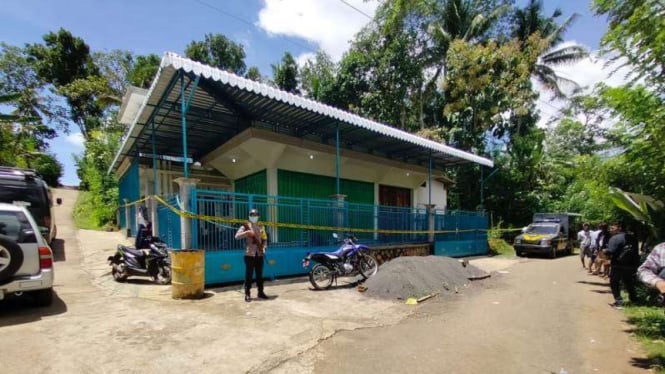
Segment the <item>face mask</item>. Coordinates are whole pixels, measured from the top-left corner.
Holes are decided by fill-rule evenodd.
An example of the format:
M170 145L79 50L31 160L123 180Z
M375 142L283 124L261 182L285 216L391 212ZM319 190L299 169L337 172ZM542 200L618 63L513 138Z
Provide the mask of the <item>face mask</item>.
M257 223L259 218L258 216L250 216L249 218L250 222L255 223Z

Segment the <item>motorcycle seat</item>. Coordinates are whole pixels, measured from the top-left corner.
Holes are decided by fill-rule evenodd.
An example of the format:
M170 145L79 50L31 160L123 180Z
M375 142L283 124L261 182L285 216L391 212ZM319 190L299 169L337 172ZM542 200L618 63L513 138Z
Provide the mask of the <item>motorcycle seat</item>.
M333 252L330 252L327 254L332 255L338 257L343 257L349 252L353 249L351 246L346 245Z
M137 249L133 247L127 246L122 246L122 247L125 251L138 257L144 256L145 254L145 252L143 250Z

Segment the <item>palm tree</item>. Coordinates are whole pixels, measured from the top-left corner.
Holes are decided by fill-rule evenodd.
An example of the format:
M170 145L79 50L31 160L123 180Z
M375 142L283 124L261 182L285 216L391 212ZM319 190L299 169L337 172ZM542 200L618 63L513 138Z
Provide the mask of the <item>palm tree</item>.
M510 9L510 5L501 5L489 10L485 13L482 5L483 1L479 0L452 0L445 2L442 8L434 12L439 14L439 20L433 22L428 26L428 31L434 42L435 48L438 52L432 53L432 60L439 61L431 76L424 85L422 93L420 116L421 129L425 129L422 107L423 102L430 99L440 79L445 79L446 71L446 57L451 43L457 39L467 42L477 42L488 34L487 33L496 23Z
M540 56L533 69L533 77L547 89L554 93L555 97L561 98L566 96L561 89L561 85L567 85L577 89L579 84L569 79L556 74L554 67L564 64L574 63L588 56L588 51L581 46L577 45L562 46L563 35L580 15L574 14L566 19L560 26L554 21L563 14L558 7L549 18L543 15L543 0L530 0L525 8L516 10L514 16L514 23L513 36L525 43L533 33L540 33L546 42L547 51Z
M16 101L22 95L18 94L8 94L6 95L0 95L0 105L8 105ZM0 113L0 123L11 123L19 121L23 118L19 115L11 114L6 114Z

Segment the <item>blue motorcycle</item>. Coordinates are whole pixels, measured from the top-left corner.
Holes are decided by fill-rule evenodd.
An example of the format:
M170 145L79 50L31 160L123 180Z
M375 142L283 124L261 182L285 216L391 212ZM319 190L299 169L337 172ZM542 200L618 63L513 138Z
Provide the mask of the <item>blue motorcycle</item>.
M378 262L373 256L369 254L369 247L361 244L357 244L357 239L353 236L347 236L343 241L339 249L333 252L323 252L307 253L306 257L301 261L304 268L308 268L312 260L317 263L312 268L309 274L309 280L315 289L321 290L330 288L338 276L346 276L360 274L365 280L378 272ZM338 238L337 234L333 234L333 237Z

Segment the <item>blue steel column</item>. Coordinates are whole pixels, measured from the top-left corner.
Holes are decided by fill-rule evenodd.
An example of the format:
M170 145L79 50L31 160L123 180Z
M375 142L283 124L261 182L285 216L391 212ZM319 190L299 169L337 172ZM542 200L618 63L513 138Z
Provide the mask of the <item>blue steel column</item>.
M151 123L151 132L152 130L151 137L152 154L153 168L153 194L156 195L157 193L157 187L158 183L157 178L157 161L155 145L155 128L154 119Z
M183 153L183 157L184 177L187 178L189 177L188 167L187 146L187 141L186 118L186 104L185 93L184 76L184 72L180 72L181 96L181 113L182 131Z
M429 156L429 166L428 185L428 189L429 197L428 204L431 205L432 203L432 153L430 149Z
M337 124L336 131L336 194L340 196L340 145L340 141L339 124Z
M157 201L153 196L158 194L157 185L158 187L157 158L156 154L155 135L155 124L153 119L151 122L151 140L153 168L153 188L152 193L153 197L150 198L150 213L152 225L152 229L153 233L159 233L159 226L157 210Z
M429 161L428 182L428 186L429 200L427 205L428 227L428 240L433 249L433 252L436 253L436 249L435 236L434 232L435 230L435 206L432 202L432 152L430 149L429 154Z

